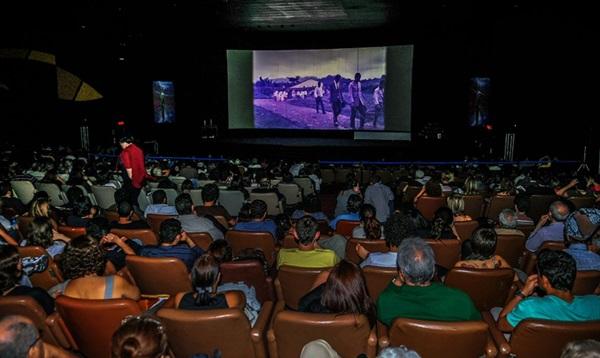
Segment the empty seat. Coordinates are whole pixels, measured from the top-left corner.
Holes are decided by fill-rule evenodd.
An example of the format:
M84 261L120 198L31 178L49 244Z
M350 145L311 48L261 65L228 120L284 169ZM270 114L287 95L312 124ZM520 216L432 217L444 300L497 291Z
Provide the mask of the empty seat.
M519 262L525 251L525 240L524 236L516 235L497 235L497 242L495 254L500 256L506 260L513 268L519 267Z
M297 310L299 301L304 295L310 291L317 278L322 272L331 269L329 268L305 268L283 265L279 269L275 283L275 288L278 300L284 302L289 307Z
M468 294L480 311L488 311L494 307L503 307L508 297L514 278L514 271L508 268L500 269L489 269L459 268L455 267L449 271L444 282L446 286L457 288Z
M130 255L126 257L126 264L129 271L141 293L149 295L166 294L173 296L180 292L187 292L192 291L192 284L185 264L180 260L176 258L154 258Z
M233 190L222 190L219 194L219 198L218 200L219 204L223 206L231 216L238 216L240 210L244 202L244 195L241 191Z
M256 193L252 192L250 195L250 201L259 200L264 201L267 205L267 214L273 216L283 213L282 203L280 202L276 193Z
M272 266L276 260L276 255L275 240L270 232L254 232L246 231L230 230L225 233L225 238L230 244L234 256L238 255L245 249L251 248L252 249L258 249L262 250L269 265Z
M367 266L362 269L365 279L369 295L373 300L376 303L378 298L382 291L391 283L393 278L397 276L398 273L396 268L379 267Z
M444 240L440 239L426 239L426 241L432 248L434 252L435 256L436 264L443 267L447 269L451 269L459 260L460 256L461 242L456 239L448 239Z
M385 240L369 240L357 239L351 238L353 239L348 240L346 246L346 255L345 259L354 263L359 264L362 260L358 255L356 251L356 245L361 244L367 251L372 252L387 252L390 250L386 244Z
M111 229L111 232L120 237L125 237L129 239L137 239L141 240L144 245L157 245L158 243L157 237L154 232L150 229Z
M30 181L24 180L14 180L10 182L11 186L17 197L23 204L27 205L33 198L36 191L35 187Z
M96 201L101 208L105 210L116 204L114 197L114 194L116 190L115 188L107 186L100 186L96 185L92 187L92 192L96 199Z
M416 209L420 212L427 221L432 221L434 217L435 212L440 208L446 205L446 200L442 197L435 197L421 196L417 201L415 205Z

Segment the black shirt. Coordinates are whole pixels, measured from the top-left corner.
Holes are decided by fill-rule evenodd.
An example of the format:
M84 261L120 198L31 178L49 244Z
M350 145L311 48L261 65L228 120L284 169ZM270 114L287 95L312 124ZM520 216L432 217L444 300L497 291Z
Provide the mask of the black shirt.
M5 296L28 296L34 298L40 305L48 315L52 314L55 310L54 300L46 291L42 289L37 287L17 286Z

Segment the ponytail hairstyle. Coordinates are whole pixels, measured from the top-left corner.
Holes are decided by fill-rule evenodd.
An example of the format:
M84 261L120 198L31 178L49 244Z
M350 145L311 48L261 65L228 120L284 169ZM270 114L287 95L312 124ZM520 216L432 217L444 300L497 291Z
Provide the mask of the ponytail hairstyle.
M368 240L377 240L381 238L382 231L381 224L376 217L376 208L369 204L363 204L360 210L359 214L361 223L365 232L365 238Z
M192 277L192 282L197 294L195 300L195 304L199 306L208 306L215 301L216 285L220 278L219 265L215 258L207 254L200 257L195 263L191 273Z
M120 327L113 335L112 339L111 358L154 358L169 357L167 338L163 324L150 316L133 316L125 319Z

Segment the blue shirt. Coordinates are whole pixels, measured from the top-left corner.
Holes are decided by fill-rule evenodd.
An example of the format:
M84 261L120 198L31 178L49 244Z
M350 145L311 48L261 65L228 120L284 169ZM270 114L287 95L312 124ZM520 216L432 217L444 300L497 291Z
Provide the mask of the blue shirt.
M205 252L200 248L196 246L192 248L184 244L173 246L144 246L140 251L140 256L159 258L166 257L170 257L180 259L186 266L189 272L191 269L196 259L201 256Z
M526 243L526 247L529 251L534 252L540 248L544 242L549 241L557 241L561 242L564 241L564 222L553 222L549 225L541 228L536 232L530 235L530 236Z
M576 266L578 271L600 271L600 255L597 254L588 250L587 245L583 243L573 243L566 249L564 251L571 255L576 261Z
M390 268L395 268L397 265L397 252L371 252L368 256L360 265L361 269L367 266L383 267Z
M530 297L523 300L506 316L508 322L512 327L516 327L523 319L536 319L575 322L595 320L600 320L600 296L595 295L575 296L571 303L563 300L553 295L549 295L542 297Z
M360 217L358 213L346 213L344 214L338 215L336 218L331 221L329 225L332 229L336 229L337 222L341 220L352 221L359 221Z
M328 217L322 212L308 213L306 213L302 210L296 210L292 213L291 217L293 220L297 220L305 216L305 215L312 216L315 220L320 221L327 221Z
M277 240L277 226L274 221L270 220L265 220L263 221L256 221L240 222L236 224L232 229L240 231L263 232L267 232L271 233L274 239Z
M174 206L170 206L166 204L152 204L148 206L147 206L144 213L144 217L147 217L148 214L169 215L176 216L179 215Z

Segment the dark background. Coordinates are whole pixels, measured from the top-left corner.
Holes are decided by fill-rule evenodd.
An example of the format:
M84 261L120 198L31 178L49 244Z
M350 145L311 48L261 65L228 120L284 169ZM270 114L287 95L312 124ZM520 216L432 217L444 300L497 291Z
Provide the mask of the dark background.
M55 54L58 65L80 77L100 92L105 98L92 102L71 102L56 100L56 78L53 66L32 61L21 61L0 58L0 81L10 89L0 89L1 140L27 144L48 143L79 144L79 124L87 117L92 146L111 144L117 121L125 120L125 129L144 141L158 140L161 153L230 155L244 149L237 143L248 137L260 138L264 133L227 130L227 99L226 48L250 49L321 48L414 44L412 143L375 145L366 149L331 148L327 152L313 146L312 152L284 149L277 154L341 157L356 155L378 158L459 159L467 155L501 157L506 129L517 131L516 159L536 159L546 154L565 159L581 159L585 143L591 146L592 158L597 164L598 142L591 139L599 128L593 114L592 48L593 44L591 9L575 4L546 5L507 1L482 5L475 1L457 5L439 0L423 5L406 5L390 0L318 0L305 7L293 1L273 0L212 0L197 2L166 1L156 4L119 1L86 1L53 4L28 1L0 5L0 48L28 48ZM492 129L468 129L468 101L469 79L476 76L491 77L490 112ZM159 127L152 121L152 80L175 80L177 124ZM200 134L202 122L212 118L219 128L217 142L202 140ZM268 137L303 137L330 138L332 134L270 131ZM348 133L332 135L338 139L350 138ZM431 140L440 132L442 140Z

